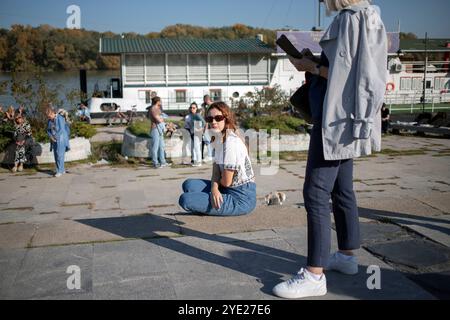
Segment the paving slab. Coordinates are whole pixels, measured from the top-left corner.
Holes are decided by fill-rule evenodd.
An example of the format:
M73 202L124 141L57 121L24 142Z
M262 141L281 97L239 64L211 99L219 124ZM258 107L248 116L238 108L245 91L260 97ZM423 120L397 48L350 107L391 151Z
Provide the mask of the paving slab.
M11 292L15 280L21 267L27 251L26 249L13 250L7 249L0 249L0 299L6 299L12 297Z
M39 224L34 237L31 243L31 247L49 246L84 243L104 241L110 241L123 240L122 236L91 226L85 223L69 220L58 220L45 223Z
M423 268L431 267L446 263L450 260L450 249L444 246L428 241L417 239L408 239L408 240L368 245L367 248L370 252L382 257L387 260L397 264L399 264L419 270Z
M409 197L402 198L384 197L379 197L372 199L359 199L358 204L360 216L375 219L381 219L385 218L392 219L399 219L407 217L429 217L441 215L441 211L433 208L419 201Z
M433 193L433 194L422 196L414 196L414 198L420 201L425 203L430 206L439 210L446 214L450 214L450 193L446 193L438 194Z
M450 300L450 271L445 271L443 272L433 272L413 275L407 276L412 280L419 284L428 291L440 299L446 300Z
M26 255L19 272L14 282L11 292L11 297L22 299L31 299L41 297L84 294L92 292L92 245L85 245L81 246L57 247L29 249ZM73 265L78 266L81 272L80 274L81 290L70 290L67 286L67 280L72 275L67 273L68 267Z
M301 226L306 225L306 210L290 206L271 206L259 205L255 211L248 215L235 217L222 217L200 216L185 214L177 214L176 219L180 222L183 235L190 235L191 230L199 231L212 234L231 233L247 232L277 228Z
M30 243L32 238L35 233L36 229L36 225L27 223L16 223L14 224L6 224L0 225L0 249L13 248L23 248L27 247Z
M360 231L361 241L362 245L366 245L374 243L386 242L403 238L408 239L411 237L405 230L400 227L396 225L375 222L365 223L360 222Z
M164 262L160 251L159 246L147 241L141 240L135 241L128 241L108 243L98 243L93 245L93 265L94 285L99 286L111 283L121 283L131 279L150 277L168 271Z
M129 278L125 280L100 284L94 283L93 289L94 293L94 300L160 300L177 299L175 288L169 276L163 273L151 276L133 278Z

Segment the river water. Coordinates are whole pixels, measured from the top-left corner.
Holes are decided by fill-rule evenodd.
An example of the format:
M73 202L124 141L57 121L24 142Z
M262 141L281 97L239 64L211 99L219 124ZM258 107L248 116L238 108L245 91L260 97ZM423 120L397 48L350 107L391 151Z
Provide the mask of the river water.
M53 88L61 85L61 90L59 90L59 98L64 101L64 108L71 109L75 106L70 106L66 100L65 97L67 93L73 90L79 90L80 86L79 71L67 71L65 72L54 72L44 73L43 75L48 87ZM107 87L111 78L120 77L120 70L110 70L108 71L87 71L87 83L88 97L90 97L94 91L95 87L97 83L100 91L107 90ZM11 105L17 108L18 105L10 93L6 95L0 95L0 105L2 105L4 109ZM0 81L11 80L11 75L7 73L0 73ZM27 76L27 74L22 74L20 75Z

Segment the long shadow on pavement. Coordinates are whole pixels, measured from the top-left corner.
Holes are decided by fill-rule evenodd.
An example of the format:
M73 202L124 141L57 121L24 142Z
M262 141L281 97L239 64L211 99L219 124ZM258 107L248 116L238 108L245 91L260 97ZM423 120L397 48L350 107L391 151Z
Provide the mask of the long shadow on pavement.
M287 251L268 246L221 235L213 235L183 227L184 231L192 238L238 247L238 250L231 250L227 246L226 257L184 242L182 238L170 237L161 239L161 234L174 233L180 234L181 228L178 221L164 217L149 214L141 216L76 220L77 222L127 238L144 240L180 254L246 274L257 279L263 286L260 291L271 296L273 286L281 281L285 274L291 274L306 264L306 257L295 252L295 248L307 239L298 238L284 243L293 251ZM387 284L388 289L373 291L367 289L366 280L370 276L361 271L357 276L350 277L332 272L327 273L328 289L330 293L358 299L401 299L430 298L426 293L417 292L417 287L411 283L405 283L405 280L399 280L400 273L392 270L382 268L383 283ZM266 240L281 241L286 239L280 237ZM216 276L220 278L220 273Z

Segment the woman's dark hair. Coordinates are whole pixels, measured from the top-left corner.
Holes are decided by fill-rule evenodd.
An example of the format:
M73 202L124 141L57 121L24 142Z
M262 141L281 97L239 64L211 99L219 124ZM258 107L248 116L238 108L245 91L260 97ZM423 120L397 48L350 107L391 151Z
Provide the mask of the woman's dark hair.
M239 134L235 116L231 109L226 103L222 102L214 102L208 109L206 114L208 115L211 110L215 109L221 112L222 114L225 118L225 127L223 133L226 140L227 130L230 130L237 134Z
M157 103L161 101L161 98L157 96L156 96L152 98L152 105L156 105Z

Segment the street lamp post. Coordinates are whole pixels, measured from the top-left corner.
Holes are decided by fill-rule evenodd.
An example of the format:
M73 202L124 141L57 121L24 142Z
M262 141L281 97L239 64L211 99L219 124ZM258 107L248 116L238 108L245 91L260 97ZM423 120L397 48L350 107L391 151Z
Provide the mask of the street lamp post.
M427 75L428 57L428 37L426 32L425 37L425 58L424 75L423 86L422 105L422 113L426 112L425 111L426 97L426 79Z

